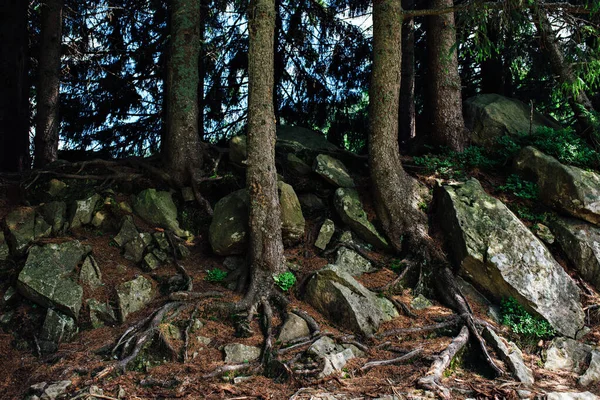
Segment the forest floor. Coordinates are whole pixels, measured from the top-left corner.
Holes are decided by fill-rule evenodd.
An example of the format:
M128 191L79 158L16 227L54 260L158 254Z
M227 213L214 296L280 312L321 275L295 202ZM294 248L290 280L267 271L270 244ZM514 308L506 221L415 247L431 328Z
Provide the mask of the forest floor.
M206 282L207 270L222 268L223 258L212 255L207 238L207 225L189 246L192 254L181 262L193 279L195 291L222 291L225 295L223 299L212 299L191 303L182 309L178 318L184 321L188 319L197 305L197 315L204 323L201 334L212 339L207 346L190 341L187 353L196 355L183 362L179 360L166 360L151 368L143 367L100 379L95 375L116 361L107 357L102 350L112 347L127 328L150 314L168 301L167 295L159 295L147 308L130 316L125 324L94 329L82 329L72 342L61 344L57 353L38 357L33 344L44 317L44 309L24 299L20 299L12 326L0 328L0 399L22 399L30 386L37 383L71 380L69 391L74 397L94 384L103 390L104 399L116 398L122 388L127 399L319 399L327 393L349 399L370 399L392 394L404 399L409 395L424 395L417 387L417 381L427 373L435 356L445 349L454 337L432 332L358 340L368 348L366 355L349 361L342 373L321 379L300 375L283 378L269 378L259 375L233 381L233 377L203 378L224 363L221 349L224 344L234 343L261 346L264 339L256 317L252 324L254 335L248 338L236 337L232 321L219 318L210 312L210 304L217 301L237 301L242 295L226 289L222 284ZM590 391L600 396L600 387L578 388L575 374L550 372L542 369L548 342L524 341L511 333L507 327L497 325L475 301L470 301L476 316L489 322L506 338L517 341L523 350L526 364L532 369L536 383L528 388L507 376L495 379L488 374L476 357L466 357L464 362L450 367L444 375L443 384L451 389L454 398L519 398L516 390L527 390L533 394L551 391ZM99 300L109 300L115 286L143 272L139 267L123 258L118 248L110 245L114 233L82 229L65 238L49 239L45 242L76 239L93 247L93 253L102 270L104 286L93 296ZM307 220L306 239L303 245L286 250L286 258L299 266L297 288L314 271L334 261L322 256L313 245L321 220ZM419 311L415 309L416 319L403 315L382 325L379 332L397 328L417 327L433 324L452 315L452 311L435 302L432 307ZM300 308L308 313L319 323L321 331L339 337L353 332L342 332L301 299L293 288L288 295L291 301L290 307ZM422 347L423 352L407 364L377 367L361 373L360 369L367 361L392 359L399 356L398 350L408 351ZM396 279L397 273L385 267L358 280L372 290ZM598 315L587 315L591 330L584 339L600 344L600 319ZM178 273L174 265L163 265L151 275L157 285ZM0 271L0 296L16 281L15 269ZM18 199L5 190L0 197L0 219L15 205ZM478 178L492 193L497 184L495 177L480 174ZM411 289L404 289L394 297L408 305L413 297ZM290 360L309 346L304 346L281 356L282 361ZM80 327L90 326L83 312ZM281 315L275 314L275 328L281 325ZM372 254L388 264L390 257ZM432 177L421 177L423 182L432 183ZM139 227L144 227L143 221L135 220ZM502 362L495 357L497 364L503 366Z

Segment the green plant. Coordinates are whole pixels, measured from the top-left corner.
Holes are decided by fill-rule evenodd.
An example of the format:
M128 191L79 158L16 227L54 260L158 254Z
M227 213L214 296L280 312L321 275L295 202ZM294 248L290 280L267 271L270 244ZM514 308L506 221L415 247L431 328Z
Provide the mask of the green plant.
M528 207L524 206L519 206L519 205L515 208L517 216L521 219L533 222L542 223L546 224L551 214L544 212L537 212Z
M226 278L228 274L227 272L217 268L210 270L207 271L207 276L206 274L205 280L209 282L214 282L216 283L223 282Z
M405 263L401 260L399 259L396 259L392 260L389 266L389 269L395 272L400 272L405 267Z
M288 291L296 282L296 278L294 274L288 271L277 275L272 276L275 282L275 283L280 289L284 291Z
M530 338L550 338L554 336L556 332L548 322L541 318L533 316L522 307L515 299L511 297L502 301L501 305L502 321L503 324L511 328L514 333L520 334Z
M517 197L525 199L533 200L537 198L539 189L536 183L524 180L517 175L513 174L508 177L506 184L499 187L499 190L507 192L511 192Z

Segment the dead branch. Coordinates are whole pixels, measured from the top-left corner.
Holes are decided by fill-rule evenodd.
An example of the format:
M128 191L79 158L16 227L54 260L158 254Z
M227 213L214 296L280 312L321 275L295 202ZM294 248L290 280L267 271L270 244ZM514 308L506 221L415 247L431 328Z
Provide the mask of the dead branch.
M418 384L421 388L435 392L441 397L445 399L451 398L450 391L441 384L441 380L444 372L448 367L459 351L467 344L469 337L469 330L467 326L463 326L458 336L456 336L450 344L437 358L433 363L425 376L419 379Z
M365 363L360 369L360 371L364 372L374 367L391 365L403 363L412 359L421 354L423 350L422 348L418 348L400 357L388 360L373 361Z

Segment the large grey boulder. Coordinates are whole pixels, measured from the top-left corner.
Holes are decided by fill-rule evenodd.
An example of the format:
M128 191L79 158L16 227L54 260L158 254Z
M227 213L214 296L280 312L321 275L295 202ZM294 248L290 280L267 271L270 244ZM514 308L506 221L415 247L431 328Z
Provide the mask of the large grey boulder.
M226 196L217 202L209 230L209 238L213 251L219 255L234 255L243 254L246 250L248 238L248 230L249 197L246 189L241 189ZM282 230L282 237L285 245L291 245L301 241L304 235L305 221L299 201L292 187L286 183L278 182L278 189L281 208Z
M565 336L576 337L584 326L584 316L579 297L579 289L575 283L555 260L540 240L501 202L486 193L477 180L471 179L465 183L440 187L435 192L436 213L440 226L448 241L448 247L461 275L487 294L497 303L503 299L513 297L530 312L542 316L559 332Z
M299 338L306 337L310 335L310 331L308 326L305 320L297 315L292 313L288 313L285 323L283 325L280 333L278 339L280 342L285 343Z
M343 187L350 188L355 187L354 181L346 168L342 162L328 155L323 154L319 154L315 159L313 168L315 172L331 184L337 187Z
M337 146L328 141L323 134L305 128L287 125L279 125L277 128L277 143L276 145L279 149L296 152L309 151L313 153L327 151L335 151L339 150Z
M175 204L172 199L170 192L162 191L158 191L155 189L146 189L138 194L134 201L133 208L136 214L150 224L173 231L177 236L185 237L189 236L189 232L182 230L177 219L177 209Z
M305 300L321 313L326 316L333 322L339 326L368 336L376 332L382 322L390 320L398 315L397 311L392 303L370 291L358 282L349 274L335 265L329 265L323 269L316 272L309 280L306 287Z
M35 238L35 221L36 213L34 207L20 207L10 212L5 218L5 224L7 228L8 237L7 237L12 253L17 256L21 256L25 254L27 247Z
M527 178L535 181L539 187L541 201L548 205L573 216L600 226L600 175L576 167L564 165L554 158L532 147L526 147L520 151L514 162L515 169Z
M91 223L96 206L102 199L101 195L95 194L90 197L86 199L82 200L77 200L70 206L69 211L69 228L74 229Z
M76 283L73 276L77 266L85 256L90 252L90 248L82 245L78 240L59 244L49 244L42 247L34 245L30 250L25 265L18 277L17 286L22 295L46 307L59 310L72 317L77 319L81 307L83 291L82 287Z
M559 218L551 223L556 240L581 277L600 290L600 228L576 219Z
M368 219L357 191L350 188L338 188L335 193L334 202L335 208L342 221L350 227L362 239L368 243L380 249L384 250L389 249L389 245L385 238L380 234Z
M533 113L533 120L531 120L531 107L518 100L495 94L481 94L468 99L464 102L463 109L466 126L470 132L470 142L475 145L484 146L492 146L496 144L497 139L505 135L527 134L530 130L530 123L532 122L533 133L540 127L546 126L559 129L559 124L537 112Z
M143 309L154 297L154 290L151 282L143 276L139 276L133 280L123 283L116 288L118 304L118 313L121 322L124 322L129 314Z

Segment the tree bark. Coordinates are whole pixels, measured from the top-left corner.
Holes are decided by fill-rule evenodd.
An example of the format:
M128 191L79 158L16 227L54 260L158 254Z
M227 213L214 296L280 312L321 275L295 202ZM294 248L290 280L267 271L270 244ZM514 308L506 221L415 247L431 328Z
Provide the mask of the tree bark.
M274 0L251 0L249 12L249 49L248 58L249 88L247 145L248 149L247 170L247 186L250 198L250 210L249 221L250 239L248 256L252 271L251 283L245 299L251 303L268 300L273 287L273 275L282 271L284 264L281 228L281 216L278 193L275 163L275 151L276 131L273 101L274 65L274 41L276 10Z
M577 83L578 79L575 75L570 66L565 60L556 35L544 9L540 9L534 16L535 23L542 45L550 63L553 71L562 85L571 88L572 92L568 97L569 103L575 116L583 137L590 143L597 147L600 145L593 138L594 129L592 121L590 117L590 112L594 111L594 107L583 88L578 88Z
M171 5L171 17L170 22L171 40L167 65L167 80L166 85L168 89L167 98L166 131L164 147L164 160L167 168L177 184L182 185L195 180L200 173L203 161L203 154L198 133L198 120L199 112L198 101L200 40L199 39L200 15L200 0L172 0Z
M415 53L414 18L403 21L402 30L402 52L400 99L400 124L399 131L400 149L404 151L408 150L408 143L416 134L415 86ZM413 10L415 5L415 0L402 0L402 8L405 10Z
M456 40L456 29L453 12L441 15L430 16L428 23L427 41L429 81L429 103L431 119L431 137L434 145L446 146L455 151L462 151L465 146L466 137L462 112L461 82L458 70L458 64ZM431 8L453 7L453 0L430 0Z
M0 170L10 172L20 172L30 167L29 156L29 120L28 39L27 23L28 19L28 2L21 0L5 0L0 13L0 63Z
M198 135L201 142L204 138L205 110L206 103L205 96L205 81L207 72L205 59L206 55L206 26L209 10L210 0L201 0L200 8L199 39L200 43L199 56L199 62L198 66L199 70L198 89Z
M58 149L60 121L59 117L60 95L61 54L63 13L63 0L45 0L42 4L40 42L40 47L38 65L36 132L34 142L35 146L34 153L34 167L40 168L58 159Z

